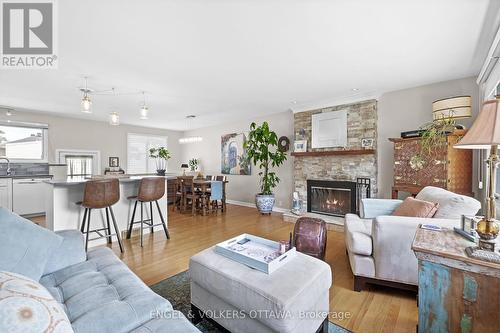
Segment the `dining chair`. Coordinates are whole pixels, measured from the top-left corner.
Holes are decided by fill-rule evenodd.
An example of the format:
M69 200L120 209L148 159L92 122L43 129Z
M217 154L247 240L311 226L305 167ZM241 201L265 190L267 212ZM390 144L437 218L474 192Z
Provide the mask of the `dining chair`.
M172 211L176 211L176 207L180 212L182 203L183 198L182 193L182 181L181 177L179 177L174 180L173 179L174 187L174 199L173 204Z
M196 206L198 201L201 197L200 193L195 188L193 182L194 176L181 176L182 182L181 188L182 196L182 205L181 212L185 212L189 203L191 203L191 207L192 215L195 215L196 210Z

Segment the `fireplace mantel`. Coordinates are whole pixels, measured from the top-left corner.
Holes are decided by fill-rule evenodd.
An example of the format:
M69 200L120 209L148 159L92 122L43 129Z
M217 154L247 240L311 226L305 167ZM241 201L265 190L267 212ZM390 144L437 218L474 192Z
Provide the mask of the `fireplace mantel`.
M344 155L369 155L377 153L375 149L350 149L348 150L339 150L319 151L297 152L292 152L291 155L295 157L321 156Z

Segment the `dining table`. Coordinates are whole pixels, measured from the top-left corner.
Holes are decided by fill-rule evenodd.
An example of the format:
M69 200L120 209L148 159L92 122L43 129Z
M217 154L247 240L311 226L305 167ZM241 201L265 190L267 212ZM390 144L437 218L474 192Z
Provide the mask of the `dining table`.
M208 189L209 189L213 180L200 179L194 178L193 181L193 186L197 188L203 193L209 193ZM228 182L228 180L223 180L222 183L222 212L226 212L226 185ZM205 206L203 204L202 215L206 215L206 211Z

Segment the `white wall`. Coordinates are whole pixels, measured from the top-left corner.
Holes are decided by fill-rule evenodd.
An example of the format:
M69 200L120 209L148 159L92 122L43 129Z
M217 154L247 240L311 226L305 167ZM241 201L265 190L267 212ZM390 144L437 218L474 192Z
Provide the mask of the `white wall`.
M183 132L126 125L112 126L105 122L78 119L49 115L43 113L25 112L16 111L14 115L8 118L13 121L20 121L42 123L49 125L48 136L48 153L49 163L57 162L55 154L57 149L67 149L96 150L100 151L101 159L101 173L108 164L108 158L112 156L117 156L120 160L120 166L125 170L127 163L127 133L139 133L168 136L168 148L171 152L172 157L169 161L169 172L177 172L180 170L181 158L180 146L178 140ZM3 120L7 119L4 115Z
M221 175L221 136L225 134L247 132L249 131L249 126L253 121L259 124L266 120L269 123L271 130L275 131L278 136L286 136L293 141L293 114L290 112L275 113L265 117L250 119L245 119L237 122L229 123L224 123L220 125L206 128L187 131L184 134L188 136L199 136L203 137L203 141L199 143L194 143L182 145L183 155L183 162L187 163L190 158L200 158L202 170L203 174L216 175ZM240 175L228 175L227 199L251 203L255 202L255 194L259 192L259 177L258 175L259 169L253 165L251 175L246 176ZM293 159L288 152L288 157L283 166L276 170L277 174L280 179L280 183L274 191L276 198L276 206L283 208L291 208L291 197L293 190Z
M477 115L479 108L479 88L475 81L475 77L466 78L448 81L402 90L386 93L379 98L378 107L378 150L379 172L379 197L390 198L391 194L391 187L393 183L393 144L387 140L392 137L399 137L401 132L415 129L427 122L432 121L432 102L438 99L460 95L472 95L473 119ZM476 169L477 162L475 160L474 164L473 187L473 191L477 194ZM469 127L472 123L472 119L465 119L458 122Z

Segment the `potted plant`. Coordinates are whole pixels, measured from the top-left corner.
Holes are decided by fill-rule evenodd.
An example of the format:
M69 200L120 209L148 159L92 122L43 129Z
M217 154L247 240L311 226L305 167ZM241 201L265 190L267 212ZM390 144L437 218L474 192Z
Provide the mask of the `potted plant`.
M188 161L188 162L190 169L191 173L192 172L198 171L199 165L199 160L195 158L193 158Z
M156 148L150 148L149 151L149 157L152 158L156 159L156 164L157 174L161 176L164 176L166 171L166 165L169 158L170 160L170 152L164 147L160 147Z
M260 169L259 175L261 178L260 180L261 192L256 195L256 205L259 211L264 214L271 213L274 205L275 199L274 195L272 191L280 181L275 172L269 170L272 168L277 167L282 165L286 159L286 154L278 149L278 138L275 132L271 131L267 122L263 122L259 127L254 123L251 124L248 139L244 144L247 155L247 159Z

